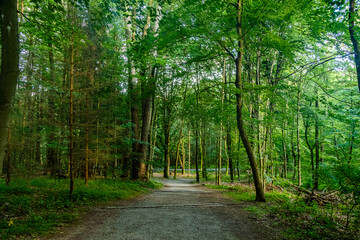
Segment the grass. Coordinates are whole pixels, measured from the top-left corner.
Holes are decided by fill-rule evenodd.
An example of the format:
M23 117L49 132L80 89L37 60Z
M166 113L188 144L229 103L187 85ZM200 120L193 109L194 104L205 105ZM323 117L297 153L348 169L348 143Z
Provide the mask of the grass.
M306 204L302 198L290 192L284 191L274 191L266 193L267 203L258 203L254 201L255 197L255 191L246 185L241 184L237 185L205 185L210 188L221 190L225 194L242 203L243 209L247 211L252 215L258 219L267 220L276 228L280 226L283 231L283 238L288 239L359 239L359 224L356 229L346 229L342 212L344 206L329 206L331 205L320 206L316 203Z
M89 207L97 204L119 199L127 199L149 191L147 190L161 187L161 183L151 182L111 180L102 179L90 181L87 188L81 180L75 181L75 189L73 195L69 198L69 184L68 180L57 180L46 178L40 178L36 179L15 179L6 187L5 181L0 179L0 239L16 239L25 236L35 238L40 235L44 235L53 231L58 227L63 226L72 222L79 218Z

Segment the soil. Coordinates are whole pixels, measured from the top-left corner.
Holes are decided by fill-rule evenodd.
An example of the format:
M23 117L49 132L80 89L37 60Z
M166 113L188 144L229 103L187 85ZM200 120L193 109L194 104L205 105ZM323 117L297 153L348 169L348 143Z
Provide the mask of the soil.
M159 179L165 186L161 189L155 190L149 194L143 195L131 200L119 201L93 209L82 219L78 223L67 228L50 239L69 240L69 239L84 240L91 240L122 239L127 240L186 239L207 240L212 239L216 240L227 239L244 239L249 240L254 239L258 240L267 239L279 239L275 230L268 226L268 223L257 219L249 213L243 210L240 204L224 196L221 192L203 187L201 184L192 184L193 179Z

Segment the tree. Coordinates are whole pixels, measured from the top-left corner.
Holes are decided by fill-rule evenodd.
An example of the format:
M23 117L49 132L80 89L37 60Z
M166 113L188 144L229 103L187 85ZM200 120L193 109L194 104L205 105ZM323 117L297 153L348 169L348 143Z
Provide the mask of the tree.
M1 44L2 48L1 57L0 92L0 174L1 176L7 141L7 137L9 130L9 126L13 102L15 94L17 81L19 72L19 46L18 25L17 4L17 0L4 0L0 2L1 20Z

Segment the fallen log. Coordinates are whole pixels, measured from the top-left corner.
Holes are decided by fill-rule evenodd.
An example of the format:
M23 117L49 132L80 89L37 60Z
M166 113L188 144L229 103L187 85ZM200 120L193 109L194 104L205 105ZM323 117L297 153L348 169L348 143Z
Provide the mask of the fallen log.
M295 185L290 183L290 185L298 191L298 192L303 194L303 196L305 203L309 204L314 201L316 201L319 205L332 204L337 204L342 202L339 196L337 191L328 192L322 193L323 192L318 192L313 189L311 191Z

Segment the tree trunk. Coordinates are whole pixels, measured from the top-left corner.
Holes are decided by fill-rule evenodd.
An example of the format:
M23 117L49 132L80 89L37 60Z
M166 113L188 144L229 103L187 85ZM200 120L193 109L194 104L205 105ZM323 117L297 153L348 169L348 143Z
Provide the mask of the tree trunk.
M56 154L55 149L52 145L54 144L55 140L55 129L54 125L50 122L51 125L48 137L47 156L46 154L47 160L47 167L50 171L50 176L55 177L58 170L58 161L56 157ZM49 57L50 77L51 84L55 84L55 63L54 58L53 47L52 43L48 43L49 50L49 54L48 52ZM54 115L53 113L55 109L54 108L54 94L52 89L51 88L49 89L50 93L48 97L48 119L53 119ZM52 40L50 37L50 41Z
M238 47L237 58L235 59L236 71L236 79L235 83L236 87L239 91L237 91L236 96L237 120L237 124L240 136L248 156L249 161L251 166L256 192L256 201L260 201L265 202L265 197L264 190L262 187L260 179L259 172L254 154L250 143L247 136L246 132L244 128L244 123L242 115L243 100L242 97L242 70L243 47L242 32L242 18L243 2L242 0L238 0L237 9L237 34L239 38L238 43Z
M314 189L317 190L319 185L319 179L318 172L320 160L320 153L319 134L319 121L318 116L316 116L315 123L315 168L314 185ZM315 107L317 111L319 108L319 104L317 90L316 92L316 96Z
M88 164L89 166L89 123L89 94L87 90L86 95L86 119L85 136L85 185L88 186L89 169Z
M206 166L207 164L206 157L206 153L205 142L206 138L205 133L205 127L202 132L202 136L200 144L201 154L201 158L203 162L202 169L202 177L207 180L208 178L207 170Z
M284 172L284 176L283 176L286 180L287 178L287 158L288 160L287 156L286 143L285 144L286 140L286 137L284 127L285 129L285 123L282 130L282 136L283 140L282 138L283 154L283 158Z
M165 133L165 160L164 158L165 163L164 174L164 178L169 178L170 164L170 155L169 151L170 145L169 147L170 141L169 137L170 139L169 133Z
M18 28L17 5L17 0L3 0L0 2L1 20L1 44L2 48L1 57L0 92L0 177L2 174L3 164L7 142L7 138L12 106L16 89L17 80L19 72L19 39Z
M360 90L360 54L358 41L356 37L355 30L355 24L356 14L357 14L355 10L356 6L356 1L354 0L350 0L349 3L349 31L354 52L354 60L356 67L357 77L359 92Z
M189 137L188 150L188 177L190 176L191 164L191 149L190 134L190 129L189 131L189 135L188 133Z
M182 175L186 174L185 173L185 166L186 156L184 144L184 138L182 142L181 140L182 154L182 166L181 164L182 171Z
M269 155L270 155L269 157L271 165L271 178L273 182L274 176L274 168L273 153L273 144L272 131L272 127L270 123L269 135L270 141L270 151Z
M132 146L132 151L131 160L135 162L136 166L139 161L138 159L140 156L138 155L140 148L139 144L140 136L140 132L138 110L138 93L137 89L138 79L135 77L136 73L135 65L130 57L130 54L128 54L128 91L130 102L130 113L132 126L133 138L135 140ZM131 23L134 17L134 11L132 11L132 16L127 16L123 18L126 24L125 32L126 34L126 39L129 44L134 41L134 35L132 29L132 25ZM128 178L131 166L130 159L125 159L123 166L123 176ZM132 175L135 175L138 168L131 170ZM130 48L130 46L127 47Z
M314 146L311 146L308 137L309 126L308 122L306 122L304 123L305 131L305 140L310 152L310 156L312 172L312 178L314 181L314 154L313 152ZM295 153L292 154L295 155Z
M195 154L195 159L196 175L196 182L199 183L200 181L199 173L198 162L198 149L199 133L197 128L196 131L196 139Z
M149 160L146 165L146 175L147 179L150 179L150 171L152 167L153 153L153 151L155 147L156 137L156 133L154 135L154 128L156 132L157 127L157 115L156 111L154 97L152 100L152 114L150 127L149 140Z
M217 178L217 185L221 185L221 174L222 158L222 124L220 125L219 136L219 146L218 144L219 148L219 153L217 169L218 169Z
M227 137L226 141L227 139L227 149L229 161L230 176L231 182L234 182L234 170L232 156L232 144L230 132L230 127L228 127Z
M71 39L70 54L70 110L69 127L70 131L69 140L70 144L69 149L69 167L70 187L70 195L72 195L74 188L74 158L73 160L74 145L73 132L74 116L73 107L74 103L73 99L74 83L74 48L73 43L74 45L73 39Z
M177 174L177 169L178 163L180 160L179 151L182 138L182 134L183 130L184 119L182 119L181 127L180 131L179 138L177 146L176 157L175 169L174 174L174 178L176 178Z
M302 181L301 176L301 164L300 147L300 85L299 88L297 92L297 117L296 121L297 127L297 155L298 173L298 186L301 186Z

